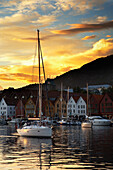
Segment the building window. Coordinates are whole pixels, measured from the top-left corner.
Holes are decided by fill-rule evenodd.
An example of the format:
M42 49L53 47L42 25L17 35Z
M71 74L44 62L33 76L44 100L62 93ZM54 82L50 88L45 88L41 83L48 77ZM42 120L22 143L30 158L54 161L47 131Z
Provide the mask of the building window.
M81 113L85 113L85 110L81 110Z
M59 104L57 104L57 107L59 107Z
M81 105L81 108L85 108L85 105Z
M95 104L96 109L97 108L97 104Z
M105 98L105 102L107 102L107 98Z

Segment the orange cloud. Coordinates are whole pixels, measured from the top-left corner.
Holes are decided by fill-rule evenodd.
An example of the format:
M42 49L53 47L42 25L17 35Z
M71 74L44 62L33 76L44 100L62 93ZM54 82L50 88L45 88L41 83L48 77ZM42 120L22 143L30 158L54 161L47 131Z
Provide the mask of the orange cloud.
M106 35L107 38L108 36L108 38L112 36L110 35Z
M113 47L112 49L113 45L113 40L112 38L110 39L105 40L107 39L101 39L97 42L94 44L92 48L82 53L76 54L78 55L73 56L73 57L72 61L74 58L77 62L77 64L80 64L82 67L82 64L84 64L94 60L101 57L105 57L109 55L113 54ZM78 61L79 61L81 62L78 63Z
M15 81L19 80L17 81L21 80L22 81L23 80L27 82L31 82L32 80L32 79L31 75L26 74L22 73L11 73L9 74L0 74L0 79L6 81Z
M71 24L69 25L73 27L72 28L64 30L56 30L52 31L52 33L57 34L68 35L73 34L77 34L82 32L95 31L106 29L111 28L113 28L113 21L108 21L108 22L97 24Z
M97 36L95 35L91 35L93 36L86 36L83 38L82 39L82 40L86 40L93 39Z

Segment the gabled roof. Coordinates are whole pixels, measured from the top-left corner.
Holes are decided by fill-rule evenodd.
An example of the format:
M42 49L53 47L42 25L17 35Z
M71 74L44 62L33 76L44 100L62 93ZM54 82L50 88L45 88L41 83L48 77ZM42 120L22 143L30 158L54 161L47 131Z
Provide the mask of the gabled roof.
M87 103L87 95L86 94L83 94L79 96L82 97L85 102Z
M113 93L108 93L110 94L107 93L103 96L108 95L109 96L112 101L113 101Z
M9 105L15 106L17 104L18 100L18 99L6 97L3 97L3 98L8 106Z
M76 104L80 96L71 96L69 100L70 100L72 97Z
M92 94L91 97L94 97L98 104L99 102L100 104L101 99L102 101L103 95Z

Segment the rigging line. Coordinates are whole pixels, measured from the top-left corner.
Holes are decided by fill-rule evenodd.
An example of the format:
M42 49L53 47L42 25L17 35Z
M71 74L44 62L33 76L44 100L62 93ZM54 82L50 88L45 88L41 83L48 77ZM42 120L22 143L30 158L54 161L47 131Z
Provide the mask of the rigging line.
M35 52L34 57L32 70L32 83L34 80L34 68L36 67L34 67L36 59L37 51L37 41L35 47Z
M44 63L42 53L41 46L40 49L41 53L42 65L44 77L44 81L46 81L46 77L45 72Z
M38 59L39 73L39 111L40 123L41 126L41 117L42 107L41 109L42 105L41 106L42 102L41 104L42 100L41 96L42 98L41 93L41 76L40 78L41 73L40 70L41 72L40 65L40 58L41 60L40 51L40 43L39 30L37 30L37 36L38 40L37 38L38 42L37 40L38 49L37 54L38 52Z
M39 43L40 48L40 52L42 64L43 70L44 78L46 89L46 96L48 104L50 117L51 117L50 105L48 95L48 91L46 79L45 71L43 57L41 47L41 45Z

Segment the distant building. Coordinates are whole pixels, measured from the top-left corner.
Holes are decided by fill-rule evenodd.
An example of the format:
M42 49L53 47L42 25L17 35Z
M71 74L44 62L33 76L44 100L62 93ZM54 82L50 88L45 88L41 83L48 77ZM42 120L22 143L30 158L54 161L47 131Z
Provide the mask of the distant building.
M45 117L50 117L54 118L55 116L55 108L54 104L55 100L51 100L49 99L48 101L46 100L43 101L43 112Z
M96 116L101 115L100 110L100 103L103 97L103 95L91 94L89 98L89 99L88 103L89 101L88 106L88 114L89 116L98 115Z
M21 96L24 98L19 99L15 108L16 119L17 118L25 118L25 107L26 99L25 101L24 96Z
M105 94L102 99L100 103L100 111L101 115L105 117L110 119L113 118L113 95L111 95Z
M112 86L108 84L104 84L102 85L90 85L89 84L88 89L90 92L99 93L97 92L101 93L101 90L104 89L109 89L107 88L112 87ZM85 88L83 88L81 89L87 90L86 86Z
M68 116L67 115L67 106L66 108L67 104L66 101L63 97L62 99L61 96L57 98L55 102L55 116L60 118Z
M12 99L8 98L4 97L6 98L2 98L0 104L0 117L6 120L9 118L14 118L15 116L15 107L17 100L16 99Z
M68 102L67 103L67 115L68 119L70 117L75 117L77 114L77 101L79 97L75 97L77 98L71 96Z
M86 113L87 115L86 110L87 106L86 108L87 105L85 100L80 96L77 102L77 109L78 117L86 117Z
M38 110L36 108L36 97L35 100L32 96L30 97L29 98L26 103L25 106L25 117L37 117L37 112Z
M71 96L67 104L67 115L68 119L70 117L77 117L79 119L81 117L85 117L86 115L86 103L84 99L80 96L75 96L77 97L73 96L74 97Z
M64 89L64 91L71 93L73 93L73 89Z

